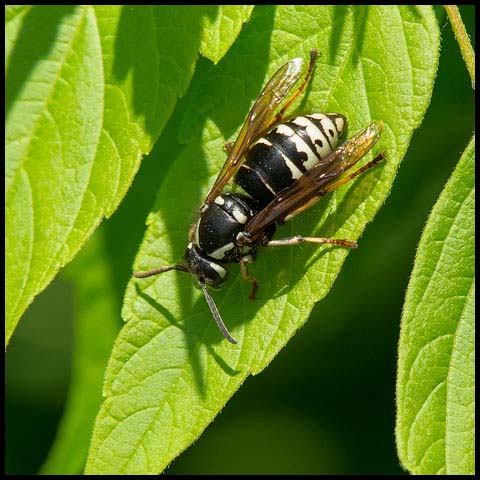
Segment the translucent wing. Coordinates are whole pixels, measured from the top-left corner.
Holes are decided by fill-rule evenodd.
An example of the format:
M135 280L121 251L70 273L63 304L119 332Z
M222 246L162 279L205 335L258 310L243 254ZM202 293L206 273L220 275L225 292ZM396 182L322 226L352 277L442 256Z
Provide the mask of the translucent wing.
M377 122L371 124L356 135L343 143L320 163L308 171L290 186L284 190L246 224L245 231L250 242L255 243L263 234L266 228L275 223L282 222L289 219L308 208L329 192L337 188L347 181L352 179L385 158L383 153L379 155L373 160L349 176L334 182L342 173L349 169L355 164L376 144L383 130L383 122Z
M304 62L302 58L295 58L282 66L272 77L262 91L248 114L245 122L230 152L226 161L206 199L206 203L213 200L222 190L241 165L241 161L252 142L258 137L270 120L275 110L298 80L302 73Z

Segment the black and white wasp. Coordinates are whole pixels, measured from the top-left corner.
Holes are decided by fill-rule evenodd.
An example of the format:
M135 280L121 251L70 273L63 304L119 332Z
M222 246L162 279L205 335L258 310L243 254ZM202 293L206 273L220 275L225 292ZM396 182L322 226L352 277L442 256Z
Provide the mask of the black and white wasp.
M297 236L272 240L277 224L281 224L308 208L323 196L372 167L385 158L383 152L360 169L338 180L339 176L360 160L377 142L383 129L383 122L373 123L337 147L339 139L346 126L346 117L336 113L322 114L318 113L290 118L285 117L286 110L303 91L311 78L318 53L312 50L309 66L302 83L285 102L279 111L274 113L303 74L304 59L296 58L283 65L268 82L253 105L233 146L227 143L228 157L214 184L200 209L198 221L192 227L184 257L180 263L133 274L139 279L172 270L188 273L195 278L203 292L212 314L224 337L232 343L236 343L228 331L207 288L221 286L226 280L228 272L226 263L239 263L243 279L252 284L250 299L254 298L258 285L257 280L248 274L247 265L254 260L259 247L294 245L303 242L325 243L355 248L357 243L343 239L317 238ZM223 192L231 177L247 194Z

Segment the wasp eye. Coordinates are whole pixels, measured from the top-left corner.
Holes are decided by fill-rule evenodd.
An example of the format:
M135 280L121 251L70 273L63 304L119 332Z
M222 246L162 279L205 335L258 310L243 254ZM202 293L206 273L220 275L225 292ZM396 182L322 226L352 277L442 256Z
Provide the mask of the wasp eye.
M189 271L202 283L206 284L212 287L217 287L224 283L227 277L228 271L220 264L214 261L210 258L201 254L199 251L198 246L192 242L187 247L184 257L187 263Z

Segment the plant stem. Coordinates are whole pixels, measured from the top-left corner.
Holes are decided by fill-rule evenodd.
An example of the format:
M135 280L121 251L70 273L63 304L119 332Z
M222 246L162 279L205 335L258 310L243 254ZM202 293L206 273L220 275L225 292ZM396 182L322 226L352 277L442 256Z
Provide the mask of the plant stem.
M475 55L463 22L459 11L457 5L443 5L446 11L453 30L471 78L473 90L475 88Z

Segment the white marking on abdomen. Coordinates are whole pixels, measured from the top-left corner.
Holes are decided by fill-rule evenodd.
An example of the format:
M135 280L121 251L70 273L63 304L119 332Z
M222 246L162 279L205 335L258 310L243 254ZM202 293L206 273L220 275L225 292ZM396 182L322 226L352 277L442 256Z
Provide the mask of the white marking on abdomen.
M284 124L280 124L270 131L271 132L286 136L294 143L298 152L305 153L308 159L304 163L305 168L309 169L319 162L318 158L306 143L296 133L292 128ZM292 175L292 179L297 179L303 175L303 173L282 151L281 153L284 160ZM263 182L268 189L273 193L275 193L266 182ZM272 144L269 141L270 147Z
M337 128L337 133L342 133L345 127L345 119L337 113L329 113L323 114L317 113L315 114L311 114L307 115L307 117L311 117L317 120L322 120L325 118L327 118L331 120L331 117L334 117L333 123L334 122Z
M343 131L345 127L345 122L343 118L341 117L336 117L334 121L338 132L343 132Z
M273 189L268 183L262 176L258 175L259 180L260 180L265 187L274 195L276 195L276 193Z
M345 120L343 117L336 113L327 113L325 114L318 113L314 114L310 114L305 117L310 117L316 120L320 120L321 121L326 118L331 120L331 117L335 117L333 121L336 126L337 131L338 133L342 133L345 127Z
M312 113L314 114L309 114L308 116L313 118L317 120L320 120L324 118L325 116L325 114L319 113Z
M272 131L288 137L295 135L295 131L286 125L284 124L280 124L274 129Z
M254 143L256 144L260 144L258 143L264 144L270 147L272 146L272 143L266 139L262 137L263 138L261 138Z
M320 120L322 126L325 132L329 137L331 141L336 143L338 140L338 134L336 126L330 118L326 116L324 116L324 118ZM328 132L333 131L333 136Z
M214 203L216 203L218 205L223 206L225 202L224 198L221 196L219 196L215 198Z
M290 137L291 141L295 143L298 152L306 153L307 157L306 162L303 162L304 167L308 170L315 166L315 165L319 163L319 159L318 157L299 135L296 134Z
M303 174L303 172L297 168L297 167L283 152L279 152L281 153L283 158L286 165L290 171L293 179L297 179L301 177Z
M330 147L330 143L332 143L332 147L336 145L337 139L336 129L334 129L334 137L325 138L326 137L319 128L306 117L298 117L292 120L296 124L305 127L306 133L311 140L315 147L319 155L323 158L332 152L332 149ZM326 117L324 115L320 120L325 130L325 120L329 121L328 122L328 126L334 127L333 123ZM321 146L315 142L320 140ZM327 136L327 130L326 133Z

